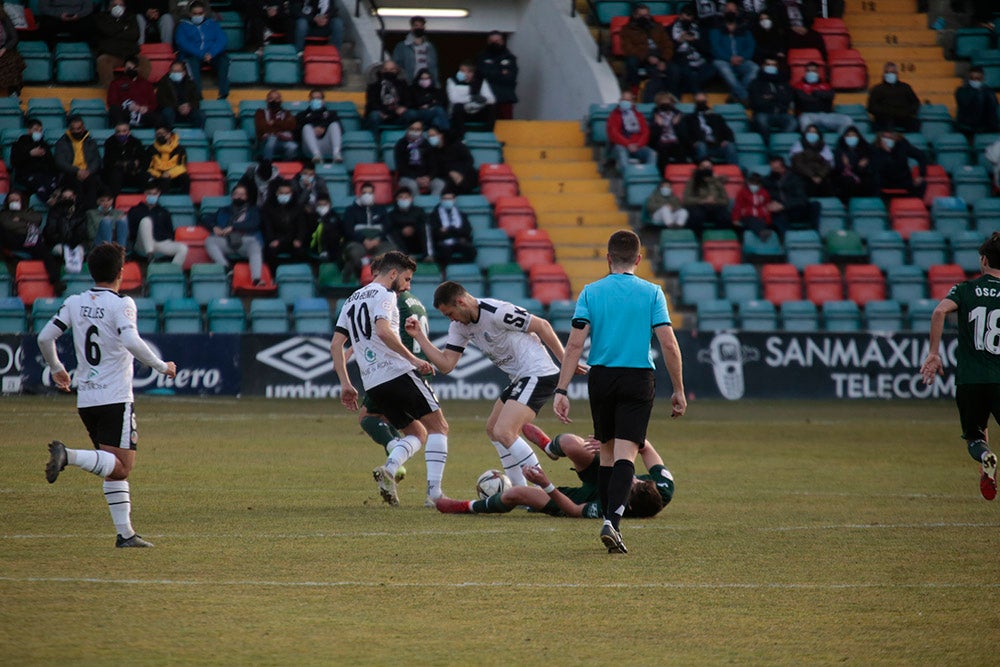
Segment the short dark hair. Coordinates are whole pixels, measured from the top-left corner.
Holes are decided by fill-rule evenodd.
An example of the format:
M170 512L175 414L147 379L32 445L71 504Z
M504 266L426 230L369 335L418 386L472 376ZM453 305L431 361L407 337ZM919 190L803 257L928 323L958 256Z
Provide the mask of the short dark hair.
M371 263L371 267L374 274L387 273L392 270L404 271L408 270L415 271L417 267L416 262L406 254L397 250L393 250L385 253L375 258Z
M68 117L67 122L67 127L75 122L85 122L82 116L78 114L73 114Z
M408 187L404 186L400 186L395 190L394 196L397 197L404 193L408 194L412 197L414 192Z
M32 117L27 119L25 127L30 128L36 125L43 126L43 124L41 120L35 117Z
M422 16L417 15L410 18L409 22L411 26L418 22L426 25L426 19Z
M443 305L453 305L458 298L468 293L464 286L454 281L445 281L436 288L434 294L433 305L436 309Z
M373 183L369 181L365 181L361 183L359 188L359 192L365 190L366 188L370 188L374 191L375 187Z
M991 236L982 243L978 250L980 255L985 257L989 268L1000 269L1000 232L994 232Z
M92 278L97 283L113 283L121 272L125 262L125 248L117 243L105 242L93 248L87 258L87 265Z
M641 246L640 240L637 234L630 230L620 230L615 232L609 237L607 249L611 262L616 265L630 265L634 263L639 254Z
M763 180L762 176L759 173L753 172L747 178L746 182L749 184L754 184L758 185L762 184Z
M624 516L635 518L646 518L654 516L660 512L664 506L663 499L655 483L651 480L640 480L633 484L630 490L629 497Z
M971 67L970 67L968 71L968 74L978 73L979 74L984 74L984 70L982 66L976 65Z
M786 164L785 158L781 155L777 154L772 154L768 156L768 162L781 162L782 164Z
M195 0L189 4L188 9L189 13L193 8L199 7L207 12L208 8L207 9L206 3L201 0Z
M150 178L146 183L144 187L144 191L152 190L154 189L162 193L162 188L161 184L159 180L155 178Z

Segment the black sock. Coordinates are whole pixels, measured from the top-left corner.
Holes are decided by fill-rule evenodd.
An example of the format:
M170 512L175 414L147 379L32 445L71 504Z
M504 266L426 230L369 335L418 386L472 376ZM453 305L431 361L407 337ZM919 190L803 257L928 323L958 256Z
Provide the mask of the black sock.
M626 460L617 460L614 465L608 489L608 499L609 505L605 512L605 518L611 521L614 528L618 530L621 517L627 504L634 477L635 467L633 462Z
M611 466L599 466L599 496L602 512L607 513L608 501L608 491L613 469Z
M982 440L968 441L968 451L971 457L978 463L982 463L982 456L986 453L990 451L986 442Z

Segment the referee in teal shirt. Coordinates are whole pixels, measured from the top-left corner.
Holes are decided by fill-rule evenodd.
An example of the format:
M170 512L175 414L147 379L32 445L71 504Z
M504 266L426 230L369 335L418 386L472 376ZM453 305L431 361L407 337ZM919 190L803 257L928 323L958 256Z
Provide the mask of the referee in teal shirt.
M683 416L687 407L683 383L681 353L671 325L663 290L659 286L636 277L633 272L641 260L640 241L634 231L620 230L609 237L607 257L610 274L597 282L586 285L578 298L569 339L566 345L553 407L559 420L570 424L567 387L576 370L588 335L591 339L588 385L595 437L601 443L599 488L604 520L599 537L610 553L628 553L618 530L635 476L634 460L644 444L655 395L654 367L650 335L655 334L663 353L665 364L673 386L671 417Z

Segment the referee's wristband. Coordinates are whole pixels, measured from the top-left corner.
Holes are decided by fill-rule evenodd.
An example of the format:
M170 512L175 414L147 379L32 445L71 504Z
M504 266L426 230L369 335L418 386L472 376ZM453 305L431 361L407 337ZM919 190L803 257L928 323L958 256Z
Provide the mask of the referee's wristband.
M549 483L543 490L546 494L550 494L554 491L556 490L556 486L552 483Z
M557 387L554 391L555 394L560 395L564 395L564 396L568 395L566 389L558 388Z

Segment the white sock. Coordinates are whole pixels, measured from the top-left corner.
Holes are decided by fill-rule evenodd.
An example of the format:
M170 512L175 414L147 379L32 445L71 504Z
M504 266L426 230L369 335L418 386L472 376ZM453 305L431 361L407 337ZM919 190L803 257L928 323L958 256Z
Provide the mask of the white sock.
M113 472L117 459L113 454L104 450L85 450L71 449L67 448L67 463L103 478L108 476Z
M539 461L531 446L522 438L518 436L508 449L508 458L505 464L505 471L515 486L526 486L528 481L524 478L521 466L537 466Z
M117 533L126 539L132 537L135 533L130 520L131 503L130 498L130 486L128 481L105 481L103 485L104 492Z
M388 472L394 476L399 467L403 465L408 459L420 449L421 445L419 438L413 435L409 435L402 438L395 439L387 445L389 452L385 466Z
M444 494L441 487L447 455L447 436L439 433L428 434L425 450L425 458L427 470L427 492L429 497L436 498Z
M514 486L527 486L527 482L520 467L512 465L513 457L509 449L500 442L496 441L491 441L500 458L500 461L505 473Z

